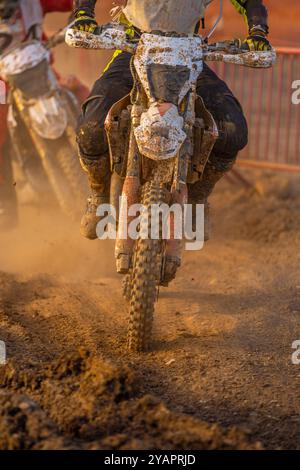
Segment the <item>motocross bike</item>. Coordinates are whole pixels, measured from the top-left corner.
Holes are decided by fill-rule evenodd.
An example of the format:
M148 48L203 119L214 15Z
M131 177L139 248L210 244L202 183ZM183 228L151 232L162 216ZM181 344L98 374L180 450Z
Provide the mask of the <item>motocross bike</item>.
M87 190L86 182L77 157L75 132L77 120L80 110L80 106L72 92L61 87L51 65L50 49L64 41L65 31L60 32L46 43L35 39L13 46L9 32L1 30L0 35L3 52L0 56L0 75L9 85L9 98L8 126L10 137L10 152L20 165L26 180L38 196L40 202L48 202L56 200L63 211L74 218L82 206Z
M132 352L148 351L150 345L154 310L160 286L166 286L174 279L182 258L183 242L175 237L171 228L168 240L162 236L162 219L156 237L141 236L136 239L124 236L124 226L130 222L130 217L123 207L125 200L129 208L133 204L141 204L140 229L147 227L150 234L152 222L157 225L157 218L153 221L153 207L170 206L175 203L185 206L188 200L188 185L200 179L218 135L218 130L215 121L196 92L196 84L204 62L209 60L220 61L255 67L269 67L274 63L276 55L274 50L267 52L242 52L235 40L207 45L199 35L168 34L158 31L151 33L142 33L133 38L126 33L126 28L119 24L111 23L100 27L92 34L72 29L67 30L66 41L69 46L96 49L117 49L132 53L131 67L134 80L134 87L131 94L114 105L110 111L105 124L110 149L112 176L111 203L117 206L121 194L118 216L118 229L115 252L118 273L125 275L125 295L129 302L128 350ZM173 220L171 214L168 221L172 229Z

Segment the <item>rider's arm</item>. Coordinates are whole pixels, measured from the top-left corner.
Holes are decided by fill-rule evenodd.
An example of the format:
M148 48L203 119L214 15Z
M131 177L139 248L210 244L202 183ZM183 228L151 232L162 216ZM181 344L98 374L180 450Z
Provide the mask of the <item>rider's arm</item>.
M242 46L244 49L256 51L262 51L269 50L271 46L267 38L269 32L268 21L268 12L266 8L263 3L263 0L230 0L238 12L243 15L248 26L249 31L249 35L243 43Z
M266 34L268 33L268 12L266 8L263 3L263 0L230 0L232 4L233 4L237 11L243 15L249 27L250 32L252 28L259 25L265 30Z
M73 28L83 31L93 33L97 26L97 23L95 19L95 6L98 0L74 0L73 13L75 20L73 24Z
M94 16L95 14L95 6L97 2L97 0L74 0L74 9L75 13L79 11L80 10L84 10L85 12L90 14L90 16Z

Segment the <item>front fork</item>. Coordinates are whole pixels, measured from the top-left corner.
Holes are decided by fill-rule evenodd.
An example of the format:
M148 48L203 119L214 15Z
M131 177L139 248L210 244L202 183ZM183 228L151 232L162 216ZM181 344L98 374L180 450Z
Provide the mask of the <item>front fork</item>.
M131 239L128 235L128 227L133 218L128 216L128 208L133 205L140 203L142 163L141 158L136 142L133 129L139 125L142 110L139 105L133 104L131 114L132 122L132 128L130 134L130 139L127 170L122 192L120 205L118 231L115 249L115 253L117 272L121 274L127 274L131 268L134 245L135 240ZM177 204L181 205L183 215L184 213L184 207L188 200L187 175L193 151L193 128L195 120L195 107L196 91L192 90L183 104L184 108L182 111L185 117L185 131L188 136L176 159L162 162L168 168L161 171L161 165L157 164L157 170L150 176L160 184L170 187L170 206ZM182 254L183 250L183 240L176 239L175 234L175 227L174 212L171 212L169 221L170 227L170 238L164 242L164 256L162 278L162 284L167 285L175 276L177 268L181 265Z
M131 130L130 135L129 149L127 171L123 187L118 218L118 230L115 248L115 253L117 272L120 274L126 274L130 271L132 255L134 246L134 240L129 237L128 230L129 225L133 217L130 218L128 214L129 208L139 203L141 182L140 181L140 157L134 135L133 130Z
M171 192L171 204L177 204L181 206L182 212L182 239L176 239L175 234L175 230L174 211L170 215L170 238L167 242L165 247L164 266L162 276L162 285L166 286L175 278L178 267L181 265L183 250L183 238L185 222L185 207L188 202L188 190L187 179L193 153L193 132L195 121L196 88L194 87L190 92L182 105L181 111L185 118L185 125L184 130L187 136L187 138L183 145L177 158Z

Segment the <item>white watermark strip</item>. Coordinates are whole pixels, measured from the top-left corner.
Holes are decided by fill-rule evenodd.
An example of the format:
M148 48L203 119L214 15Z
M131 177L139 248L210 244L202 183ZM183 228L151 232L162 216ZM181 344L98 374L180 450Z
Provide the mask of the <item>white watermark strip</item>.
M6 363L6 345L4 341L0 341L0 365L5 365Z
M161 238L164 240L186 240L185 249L188 251L198 251L202 249L204 244L204 205L198 203L194 208L192 204L181 205L176 203L171 206L164 204L152 204L150 208L139 204L134 204L129 207L123 195L120 201L121 213L119 219L120 221L118 234L120 239L127 240L148 239L157 240ZM115 207L110 204L101 204L97 210L97 214L101 219L97 226L97 235L100 240L116 240L117 236L117 215Z
M0 105L5 105L7 102L7 96L6 83L4 81L0 80Z
M300 340L297 340L292 343L292 349L294 349L295 350L293 354L292 355L292 361L293 365L300 365Z
M292 89L295 90L292 94L292 104L297 105L299 105L300 103L300 80L294 80L292 84Z

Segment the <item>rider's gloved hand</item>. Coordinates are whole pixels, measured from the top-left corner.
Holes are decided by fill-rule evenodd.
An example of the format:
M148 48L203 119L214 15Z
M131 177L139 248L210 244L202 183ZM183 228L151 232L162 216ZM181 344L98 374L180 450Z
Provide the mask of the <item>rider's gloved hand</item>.
M94 15L90 10L84 9L80 9L75 12L75 19L72 25L72 28L77 30L86 32L90 33L94 33L95 29L99 26L98 25Z
M242 42L241 47L242 49L250 51L268 51L272 49L272 47L270 43L267 38L268 32L264 27L260 26L253 26L250 31L248 37Z

